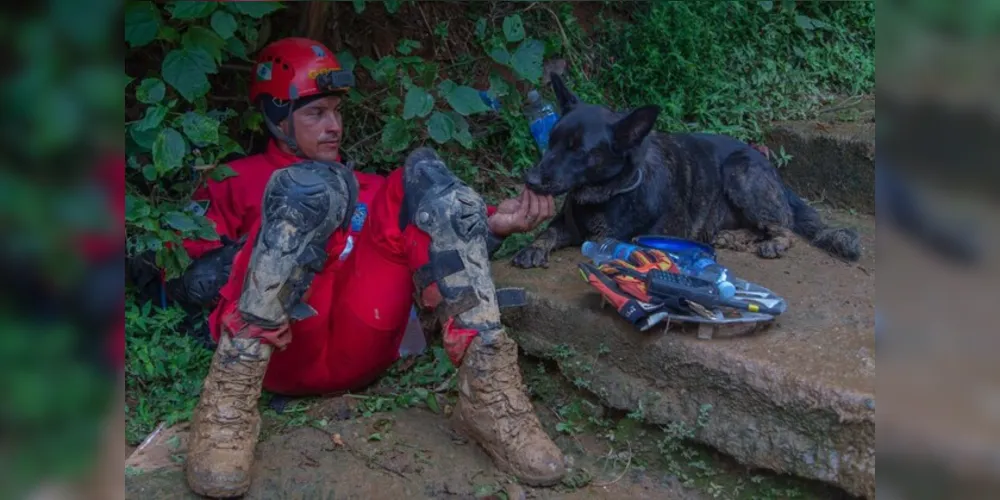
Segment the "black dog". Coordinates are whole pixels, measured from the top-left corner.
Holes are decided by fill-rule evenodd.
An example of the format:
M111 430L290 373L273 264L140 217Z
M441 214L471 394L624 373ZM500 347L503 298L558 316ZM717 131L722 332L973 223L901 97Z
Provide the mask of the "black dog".
M720 248L743 250L753 247L761 258L779 258L792 245L792 231L810 240L812 244L836 256L852 261L860 258L859 236L854 230L828 228L817 212L785 185L767 158L748 144L728 136L709 134L663 134L652 131L661 108L648 105L623 114L601 106L582 103L566 86L557 74L551 77L562 116L550 134L550 147L538 164L525 173L525 184L538 194L567 195L564 206L542 234L513 258L513 265L524 268L546 267L549 254L554 250L595 239L610 238L626 241L639 234L664 234L713 244Z

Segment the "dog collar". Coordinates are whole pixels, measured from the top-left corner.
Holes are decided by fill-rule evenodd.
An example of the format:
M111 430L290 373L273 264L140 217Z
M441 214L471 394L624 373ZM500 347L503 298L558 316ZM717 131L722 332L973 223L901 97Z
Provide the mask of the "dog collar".
M639 187L643 180L643 173L641 169L636 169L636 178L634 182L627 187L616 191L612 193L612 197L623 194L633 191Z

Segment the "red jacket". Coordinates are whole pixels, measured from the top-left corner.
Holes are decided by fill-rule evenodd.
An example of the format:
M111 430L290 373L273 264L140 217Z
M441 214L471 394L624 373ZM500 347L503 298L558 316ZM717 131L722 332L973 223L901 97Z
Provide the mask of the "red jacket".
M218 234L236 240L249 232L252 226L260 216L263 194L273 172L303 160L281 150L272 138L264 153L247 157L228 163L229 167L238 175L219 181L208 180L206 184L194 193L193 200L208 206L204 215L214 223ZM369 204L374 193L385 183L385 176L354 171L359 184L359 202ZM221 246L221 241L193 239L184 241L183 245L193 260L208 251ZM496 207L490 206L487 213L493 215Z
M194 193L193 199L208 208L204 215L214 223L218 234L236 240L248 233L252 225L260 216L263 194L270 178L274 171L302 160L300 158L282 151L274 140L270 140L264 153L247 157L228 163L229 167L238 175L219 181L208 180L206 184ZM193 260L208 251L221 246L221 241L194 239L184 241L184 246ZM384 181L384 177L374 174L355 172L360 192L374 192Z

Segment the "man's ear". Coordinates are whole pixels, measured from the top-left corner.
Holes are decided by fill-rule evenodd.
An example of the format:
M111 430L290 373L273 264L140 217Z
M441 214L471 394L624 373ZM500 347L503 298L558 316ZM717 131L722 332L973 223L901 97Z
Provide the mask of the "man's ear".
M633 111L628 115L612 125L613 138L615 150L621 152L626 152L640 145L645 138L653 129L661 109L660 107L653 105L647 105L639 108Z
M553 71L550 75L552 87L555 93L560 110L560 114L564 115L571 111L575 106L579 104L579 99L566 87L564 82L560 76Z

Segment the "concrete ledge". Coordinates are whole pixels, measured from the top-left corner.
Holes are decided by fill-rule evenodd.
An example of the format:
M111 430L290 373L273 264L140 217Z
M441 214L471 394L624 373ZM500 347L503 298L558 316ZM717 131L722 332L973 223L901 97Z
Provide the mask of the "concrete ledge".
M504 261L494 263L494 276L500 286L523 286L529 290L529 305L519 310L510 310L503 315L522 348L531 355L557 360L565 376L572 380L580 379L605 405L624 410L642 409L648 422L658 424L681 421L693 428L704 405L712 405L695 438L748 465L832 483L857 496L875 497L874 273L862 267L837 261L801 242L785 260L765 261L748 254L720 253L720 260L742 277L764 284L789 300L790 309L775 326L749 337L700 341L693 334L670 332L639 333L609 308L601 310L599 294L582 281L577 270L578 248L555 253L550 269L517 270ZM867 256L873 270L874 256Z
M855 210L862 213L875 214L874 188L875 184L874 157L875 153L875 122L852 123L789 122L774 124L764 143L775 152L782 147L793 159L779 170L784 180L801 196L810 200L822 201L837 208Z

